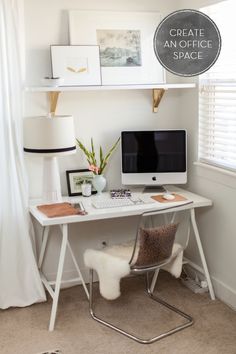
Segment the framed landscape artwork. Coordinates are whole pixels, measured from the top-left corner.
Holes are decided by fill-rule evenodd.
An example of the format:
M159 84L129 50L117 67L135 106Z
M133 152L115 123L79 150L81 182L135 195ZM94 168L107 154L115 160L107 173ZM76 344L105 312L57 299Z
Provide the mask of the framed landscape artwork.
M130 67L141 66L141 46L140 31L134 30L97 30L97 41L100 47L100 51L101 67Z
M71 46L55 45L51 45L51 51L52 71L53 77L58 77L63 79L63 86L97 85L101 85L101 72L100 65L99 46L95 45L75 45Z
M86 181L92 183L93 177L93 172L87 169L82 169L80 170L68 170L67 169L66 174L68 193L69 196L75 196L82 195L82 190L81 186L84 181ZM92 186L92 194L96 194L96 191Z
M165 83L165 73L163 68L159 63L155 55L153 47L153 39L155 31L160 21L160 13L138 12L134 13L124 12L93 11L70 10L69 15L70 41L71 45L80 44L100 45L100 54L102 81L102 85L150 84Z

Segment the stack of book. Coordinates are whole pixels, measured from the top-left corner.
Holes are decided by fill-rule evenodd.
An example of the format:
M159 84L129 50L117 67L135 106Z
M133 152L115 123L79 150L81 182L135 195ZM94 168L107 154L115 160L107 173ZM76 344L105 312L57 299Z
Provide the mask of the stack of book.
M131 196L131 191L128 189L114 189L110 191L111 198L113 199L117 199L130 198Z

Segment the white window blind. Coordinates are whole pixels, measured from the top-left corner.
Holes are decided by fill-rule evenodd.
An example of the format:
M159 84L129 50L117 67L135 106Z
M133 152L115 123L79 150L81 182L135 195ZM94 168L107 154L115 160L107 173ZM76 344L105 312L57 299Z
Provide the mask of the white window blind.
M205 73L199 77L199 150L198 148L199 161L213 165L236 171L236 55L235 32L236 18L235 20L236 6L236 0L229 0L207 7L200 10L211 17L217 25L220 31L222 40L222 48L221 53L217 61L213 67Z

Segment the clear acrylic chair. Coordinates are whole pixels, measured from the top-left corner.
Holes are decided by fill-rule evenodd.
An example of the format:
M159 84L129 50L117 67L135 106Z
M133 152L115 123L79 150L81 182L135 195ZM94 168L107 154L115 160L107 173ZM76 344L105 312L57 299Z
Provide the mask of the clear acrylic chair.
M158 211L146 212L141 215L137 228L135 241L134 241L130 251L131 257L129 263L130 271L130 275L146 274L146 292L149 298L157 302L163 306L176 313L187 321L169 330L154 337L146 339L138 337L136 335L129 333L123 329L112 324L97 316L94 311L93 286L93 278L94 268L89 270L90 274L89 285L90 292L89 301L89 310L93 319L102 324L122 334L131 339L143 344L149 344L159 340L186 328L192 325L193 321L192 317L179 309L163 300L153 293L154 289L154 284L150 285L149 278L149 273L152 272L158 273L158 270L172 261L173 257L171 250L174 242L175 232L173 238L173 233L165 246L163 251L161 249L155 260L153 257L153 252L149 253L147 249L144 249L141 237L144 223L145 224L144 220L160 213L159 209ZM119 246L119 257L121 253L121 249ZM112 251L113 256L115 255L114 248ZM151 228L154 233L156 228ZM127 256L127 244L125 252ZM145 256L142 255L142 250Z

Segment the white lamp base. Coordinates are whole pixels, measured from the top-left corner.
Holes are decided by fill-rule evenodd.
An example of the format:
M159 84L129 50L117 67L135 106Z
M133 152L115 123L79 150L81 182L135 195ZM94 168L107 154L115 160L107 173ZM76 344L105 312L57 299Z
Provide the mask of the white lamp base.
M56 157L44 157L43 168L43 191L42 196L43 202L48 203L53 203L60 202L62 201L61 190L60 178L57 159Z

